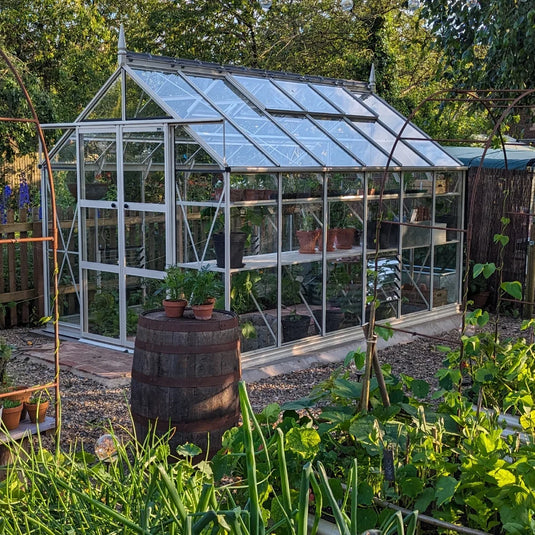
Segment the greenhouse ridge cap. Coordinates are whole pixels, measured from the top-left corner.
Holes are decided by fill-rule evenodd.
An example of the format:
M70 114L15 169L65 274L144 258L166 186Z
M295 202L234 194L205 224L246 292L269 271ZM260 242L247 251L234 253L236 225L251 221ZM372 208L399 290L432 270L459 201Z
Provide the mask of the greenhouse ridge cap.
M273 77L296 81L316 83L327 83L356 90L362 92L371 93L367 82L310 75L304 75L279 71L273 71L243 67L231 65L225 65L197 60L174 58L166 56L157 56L146 53L140 53L127 51L127 63L131 66L155 67L155 64L163 64L162 66L173 69L179 68L196 70L194 69L199 69L215 71L219 74L227 73L234 74L250 75L264 78Z

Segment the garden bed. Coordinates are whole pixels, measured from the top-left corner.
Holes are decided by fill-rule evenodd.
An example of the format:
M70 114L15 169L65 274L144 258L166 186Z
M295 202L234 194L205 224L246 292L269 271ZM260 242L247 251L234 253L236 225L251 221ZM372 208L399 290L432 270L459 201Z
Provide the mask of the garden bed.
M102 427L111 421L118 432L120 425L130 429L131 425L128 411L129 387L107 387L89 379L80 377L63 370L60 375L62 399L62 442L95 441L102 433ZM259 411L270 403L282 403L295 400L307 396L313 386L329 377L338 364L333 364L326 366L312 368L272 377L247 385L250 399L255 411ZM415 337L414 342L390 347L379 351L380 362L390 364L396 376L402 373L427 381L431 386L431 395L439 386L434 374L441 367L444 355L433 348L438 343L445 343L430 339ZM8 373L17 383L30 385L39 384L53 380L53 370L33 362L23 353L26 348L50 341L49 337L39 334L38 331L25 329L2 330L2 335L18 349L8 367ZM502 337L521 336L519 319L505 317L500 319L500 330ZM454 343L460 335L456 330L441 335L445 339Z

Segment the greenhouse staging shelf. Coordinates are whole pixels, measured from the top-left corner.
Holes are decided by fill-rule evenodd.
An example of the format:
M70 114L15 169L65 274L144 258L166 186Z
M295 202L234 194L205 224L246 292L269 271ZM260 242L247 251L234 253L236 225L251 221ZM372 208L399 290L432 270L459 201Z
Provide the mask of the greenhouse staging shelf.
M17 428L7 433L0 432L0 446L1 446L13 440L20 440L32 436L38 432L43 433L55 430L56 426L55 419L52 417L46 417L44 421L39 424L31 423L29 419L23 420Z
M231 269L231 272L245 270L259 269L277 266L277 253L268 253L244 257L242 268ZM300 253L297 251L287 251L281 253L281 265L290 265L320 261L322 260L321 251L310 254ZM344 250L335 250L326 254L327 260L334 261L338 259L345 259L353 257L362 257L362 246L355 246L350 249ZM224 268L216 268L216 260L211 260L204 263L214 270L224 272ZM187 268L198 268L198 262L196 262L178 264L182 267Z

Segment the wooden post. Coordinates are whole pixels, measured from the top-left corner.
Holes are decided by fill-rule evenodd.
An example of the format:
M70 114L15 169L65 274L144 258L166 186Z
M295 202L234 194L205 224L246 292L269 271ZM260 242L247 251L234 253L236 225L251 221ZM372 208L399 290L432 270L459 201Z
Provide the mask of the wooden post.
M377 335L374 333L375 325L375 301L372 301L370 309L370 320L368 325L367 323L367 344L365 364L365 369L362 378L362 387L360 403L360 412L367 413L369 403L370 383L372 364L373 356L377 339Z
M377 337L375 334L375 342L373 347L372 362L373 370L377 378L379 388L384 406L389 408L391 404L389 398L388 392L382 371L379 360L377 354L377 349L376 345ZM368 340L369 334L369 324L366 324L362 327L366 337Z

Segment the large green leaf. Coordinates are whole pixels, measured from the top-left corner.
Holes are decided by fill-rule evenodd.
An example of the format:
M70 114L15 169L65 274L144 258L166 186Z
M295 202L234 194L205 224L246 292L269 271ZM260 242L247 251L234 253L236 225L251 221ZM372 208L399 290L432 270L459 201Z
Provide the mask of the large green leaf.
M311 428L295 428L290 429L286 435L286 445L288 449L300 455L305 458L312 458L319 450L319 444L321 443L321 439L317 431Z
M429 487L424 490L416 501L414 505L414 510L417 510L421 512L425 512L429 506L435 499L435 492L433 488Z
M339 378L334 381L332 390L332 394L346 399L347 400L356 400L360 399L362 390L362 384L357 382L345 379Z
M413 498L417 497L418 495L422 493L424 487L424 483L420 477L406 477L398 481L401 491L403 494Z
M500 286L502 290L516 299L522 300L522 284L518 281L511 282L503 282Z
M488 473L496 482L499 487L502 487L515 484L516 482L516 478L514 474L509 470L502 468L498 468Z
M430 387L428 383L423 380L416 379L412 381L411 388L414 395L419 398L422 399L426 398L429 392Z
M450 502L454 495L459 483L456 479L450 476L441 476L437 481L435 489L435 496L437 504L439 507L444 504Z

